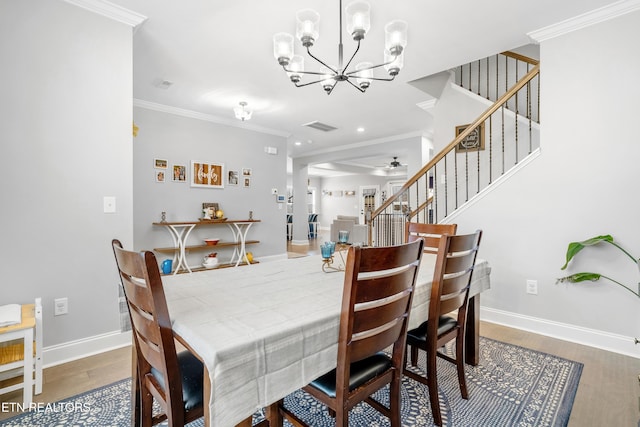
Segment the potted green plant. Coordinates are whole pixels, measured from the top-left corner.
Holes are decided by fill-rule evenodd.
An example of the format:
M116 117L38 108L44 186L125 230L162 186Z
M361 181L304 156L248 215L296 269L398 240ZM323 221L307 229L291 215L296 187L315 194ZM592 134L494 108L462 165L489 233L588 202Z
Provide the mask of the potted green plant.
M622 251L640 270L640 260L631 255L628 251L615 242L611 235L598 236L579 242L571 242L568 247L566 255L566 261L560 270L565 270L570 262L576 254L586 247L597 245L603 243L608 243ZM597 281L602 278L610 281L622 287L636 296L640 298L640 282L636 291L630 287L623 284L612 278L599 273L585 272L582 272L563 277L557 279L557 283L561 283L566 282L575 283L587 281Z

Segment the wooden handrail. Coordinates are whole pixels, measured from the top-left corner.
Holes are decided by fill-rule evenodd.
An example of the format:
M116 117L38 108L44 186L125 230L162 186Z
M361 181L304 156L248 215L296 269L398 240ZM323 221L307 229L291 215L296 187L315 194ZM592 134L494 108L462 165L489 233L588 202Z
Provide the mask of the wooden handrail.
M419 207L412 211L407 214L407 219L409 220L415 216L421 211L426 208L429 204L431 204L433 200L433 196L429 197L428 197L426 201L422 203Z
M510 51L506 51L501 53L503 55L534 65L538 65L539 61L520 54L513 52Z
M539 74L540 66L538 63L512 87L506 92L490 107L476 119L473 123L468 126L449 144L443 149L404 184L397 192L392 195L378 208L371 214L371 221L393 203L407 190L424 175L427 171L433 167L479 126L484 122L504 104L530 81Z

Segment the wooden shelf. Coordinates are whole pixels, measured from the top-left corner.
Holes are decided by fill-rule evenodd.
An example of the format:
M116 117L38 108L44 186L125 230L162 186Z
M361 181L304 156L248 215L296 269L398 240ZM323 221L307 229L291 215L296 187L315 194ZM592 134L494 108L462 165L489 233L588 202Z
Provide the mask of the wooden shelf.
M185 246L185 252L203 250L208 250L215 251L216 248L231 247L240 245L240 243L232 242L220 242L215 245L205 245L207 244L199 245ZM163 248L154 248L153 250L157 252L164 253L172 253L180 249L179 248L171 247L165 247ZM256 244L261 242L256 240L247 240L244 245Z

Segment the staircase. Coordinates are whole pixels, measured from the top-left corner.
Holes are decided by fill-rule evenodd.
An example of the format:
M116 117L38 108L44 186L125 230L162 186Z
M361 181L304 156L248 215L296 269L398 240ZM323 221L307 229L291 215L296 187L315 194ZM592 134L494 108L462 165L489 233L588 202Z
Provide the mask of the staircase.
M419 171L367 218L369 230L369 241L375 246L384 246L404 243L405 222L441 223L446 222L448 216L469 204L472 200L488 190L499 180L517 168L521 162L539 149L539 105L540 81L538 61L512 52L503 53L461 66L452 71L456 88L464 91L476 102L482 102L490 105L477 119L467 126L457 126L456 131L457 136Z

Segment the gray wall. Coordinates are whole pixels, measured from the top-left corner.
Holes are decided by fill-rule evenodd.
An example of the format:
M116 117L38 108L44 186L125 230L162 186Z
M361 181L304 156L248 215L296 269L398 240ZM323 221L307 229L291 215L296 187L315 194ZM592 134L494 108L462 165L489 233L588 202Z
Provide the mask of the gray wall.
M267 256L282 255L286 254L286 204L278 204L270 189L277 188L280 194L286 194L286 143L285 138L203 120L137 107L133 110L135 122L140 129L138 135L134 140L134 214L135 248L139 250L173 246L168 230L151 224L160 221L162 211L167 212L167 221L194 221L202 216L201 210L203 202L214 202L219 204L228 219L248 219L249 211L253 211L254 219L262 220L250 229L247 238L262 242L248 247L257 259ZM225 171L251 168L251 187L243 188L242 181L236 186L229 186L225 176L225 187L220 189L190 187L191 172L189 168L192 160L225 164ZM189 237L188 243L192 245L202 244L202 238L217 237L225 241L232 240L232 234L226 225L196 227ZM167 177L164 183L155 182L154 158L168 159ZM170 169L173 164L187 165L187 182L173 182ZM198 251L189 256L189 265L197 266L208 251ZM213 248L221 261L230 258L233 249ZM265 146L278 148L278 155L266 154ZM165 254L157 254L159 261L170 257Z
M5 176L0 182L0 217L3 229L0 254L4 267L0 296L0 304L33 302L35 297L43 297L45 330L44 345L50 346L119 330L117 277L110 241L117 236L126 245L132 245L132 156L131 151L132 31L130 27L61 1L38 0L0 1L0 79L3 83L0 105L0 155ZM53 317L53 298L68 297L70 314ZM116 196L117 214L103 214L103 196Z

